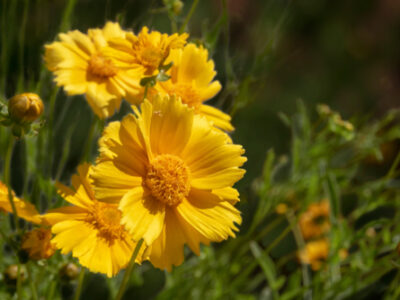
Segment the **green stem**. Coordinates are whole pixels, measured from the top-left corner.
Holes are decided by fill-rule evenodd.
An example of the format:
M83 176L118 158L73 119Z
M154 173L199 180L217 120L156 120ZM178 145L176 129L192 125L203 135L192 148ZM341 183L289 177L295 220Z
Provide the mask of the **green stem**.
M15 227L17 230L18 233L19 231L18 215L17 212L16 207L14 201L13 193L11 187L11 163L12 155L14 144L14 138L11 134L9 141L6 153L5 161L4 176L4 180L6 185L8 189L8 198L11 206L15 224Z
M81 271L79 276L77 289L74 298L74 300L79 300L81 293L83 285L83 283L85 275L85 268L82 267Z
M304 240L297 221L292 210L290 210L286 215L294 236L298 249L304 249L305 245L305 241ZM311 280L309 272L308 267L305 263L301 262L303 281L304 285L307 289L304 295L304 299L312 299L312 290L310 289L309 288L311 284Z
M60 32L65 32L70 26L71 16L75 6L76 2L76 0L69 0L64 10L64 11L61 24L60 27Z
M90 161L91 152L92 150L93 140L98 122L99 122L99 120L96 115L95 118L96 119L92 121L90 127L83 154L81 162L88 161Z
M389 171L386 176L386 179L390 179L392 178L394 173L400 162L400 151L399 151Z
M119 300L123 298L122 297L125 291L132 272L134 268L136 258L143 243L143 239L141 239L137 244L130 261L128 266L125 272L120 288L116 297L115 300Z
M30 268L30 264L29 261L26 265L27 272L28 276L29 283L32 295L33 300L39 300L36 288L33 280L32 275Z
M199 0L194 0L191 7L189 12L185 19L185 20L180 29L179 32L180 33L182 34L185 30L185 29L191 18L198 4Z
M21 284L22 286L21 269L22 267L20 262L18 262L17 277L17 298L18 300L22 300L22 289Z
M24 70L26 67L24 63L24 49L25 45L24 44L27 19L29 7L29 0L24 0L24 5L22 21L20 28L19 37L19 64L20 68L19 72L20 72L18 81L17 88L18 91L22 91L24 87Z

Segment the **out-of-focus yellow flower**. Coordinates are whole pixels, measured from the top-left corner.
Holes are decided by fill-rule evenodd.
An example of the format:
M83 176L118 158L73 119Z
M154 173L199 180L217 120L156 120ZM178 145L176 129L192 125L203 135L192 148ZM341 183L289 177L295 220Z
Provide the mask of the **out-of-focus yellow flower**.
M330 223L329 214L330 212L329 203L326 199L319 203L312 203L305 212L301 214L299 221L300 228L303 235L304 239L309 239L319 237L324 234L330 230Z
M44 108L43 103L41 99L37 94L31 93L23 93L14 96L9 100L8 104L8 108L11 118L21 123L29 123L34 121L40 117L43 112Z
M42 228L37 228L33 230L24 234L22 241L21 248L29 254L29 258L33 260L47 259L53 255L55 251L55 246L51 242L52 235L50 229Z
M127 32L121 29L118 23L107 22L103 29L90 29L87 35L82 33L77 30L59 34L60 41L46 45L45 57L46 65L55 75L55 80L58 86L63 86L68 95L86 94L86 99L96 115L103 119L112 115L115 111L119 109L122 97L125 97L127 93L131 93L135 94L139 87L139 80L140 75L137 75L135 69L127 69L116 61L112 61L103 51L110 39L117 38L124 39Z
M155 267L171 270L172 265L180 265L183 261L183 247L186 242L197 255L200 250L199 243L207 244L214 241L219 241L235 236L236 225L241 223L240 212L232 205L239 200L239 193L232 187L246 172L240 168L246 160L242 146L229 143L226 138L226 134L216 130L204 117L194 114L193 110L179 100L167 97L156 97L152 103L146 100L141 106L141 113L134 107L135 115L128 115L120 122L113 122L106 128L100 141L100 155L92 175L95 185L96 196L99 200L118 204L122 214L122 222L136 241L142 239L151 247L149 259Z
M285 214L287 212L288 208L287 204L283 203L281 203L277 205L275 209L275 211L279 214Z
M22 200L15 196L13 191L13 199L17 213L18 217L22 218L30 222L37 224L41 224L42 220L40 215L36 209L32 204ZM0 182L0 211L11 213L13 212L12 207L9 201L8 189L6 185Z
M329 243L328 239L321 239L317 240L311 241L306 244L305 248L300 251L298 257L302 263L310 264L312 269L315 271L321 268L323 262L327 259L329 252Z
M125 229L121 224L121 214L116 205L99 202L95 199L94 195L92 182L89 175L91 168L87 163L78 167L78 175L73 175L72 180L73 190L61 184L58 184L59 192L63 198L75 206L68 206L50 210L44 217L52 226L52 231L55 235L52 241L55 245L64 255L72 250L72 255L78 259L81 265L86 267L93 272L100 272L105 274L110 277L116 274L128 264L135 248L136 244ZM136 259L137 264L142 262L143 250L144 246Z
M175 95L181 98L182 102L194 108L195 112L203 115L209 120L213 122L215 126L223 130L230 131L234 129L230 122L231 117L218 109L202 103L214 97L221 90L221 84L217 81L213 81L216 74L214 67L214 62L208 58L208 51L203 46L198 47L194 44L188 44L182 49L178 49L172 50L166 62L167 63L173 62L172 68L167 72L171 76L170 80L158 83L155 88L159 92L164 94Z

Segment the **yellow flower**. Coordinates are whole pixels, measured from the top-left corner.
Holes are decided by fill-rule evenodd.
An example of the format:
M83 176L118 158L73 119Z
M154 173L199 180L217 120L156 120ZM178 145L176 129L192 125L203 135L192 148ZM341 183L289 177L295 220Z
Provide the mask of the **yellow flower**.
M21 248L29 254L29 258L34 260L47 259L53 255L55 251L55 246L50 242L52 235L50 229L42 228L37 228L29 232L28 232L23 236Z
M215 126L223 130L230 131L234 129L230 122L231 118L230 116L211 106L202 103L214 97L221 90L221 84L217 81L212 81L216 74L213 61L208 59L208 51L201 46L199 47L193 44L187 44L184 49L178 49L171 51L166 63L173 62L172 66L168 73L171 77L169 81L159 82L155 87L157 91L164 94L175 95L181 98L183 102L194 108L196 113L202 114L209 120L213 122Z
M156 97L151 104L147 99L141 106L141 113L134 107L135 115L128 115L120 122L113 122L106 128L100 141L100 154L93 172L96 196L99 200L119 204L119 208L122 212L122 222L130 233L135 241L143 239L147 245L151 245L149 260L157 267L170 270L172 265L180 265L183 260L183 247L185 243L197 254L199 254L199 243L208 244L215 241L221 241L235 235L234 231L238 230L234 223L241 224L240 212L232 205L239 200L239 193L232 187L246 172L239 168L246 160L242 146L229 143L226 138L226 134L216 130L204 117L194 114L193 110L179 100L167 97Z
M60 42L54 42L46 46L45 59L48 69L52 71L55 75L55 80L58 86L63 86L68 95L86 94L86 99L96 115L103 119L112 115L120 106L121 98L125 97L126 93L132 93L139 88L138 76L133 68L128 70L109 58L102 50L108 45L109 40L115 38L125 38L126 32L121 29L119 24L108 22L103 29L90 29L87 35L76 30L68 32L67 34L59 33Z
M30 222L37 224L41 224L42 222L41 216L39 214L34 205L22 200L15 196L13 191L13 199L18 217L22 218ZM13 212L12 207L9 201L8 189L6 185L0 182L0 211L11 213Z
M329 203L326 199L319 203L314 203L309 206L307 210L300 216L299 223L304 239L308 239L318 237L326 233L330 230L330 223L329 214L330 212Z
M115 38L110 41L110 47L105 51L117 61L127 64L126 67L130 66L130 68L139 68L142 75L147 76L153 75L164 63L170 52L169 50L181 48L185 45L188 34L185 33L180 35L176 33L172 35L162 34L157 31L151 31L145 26L137 36L132 33L127 33L125 38Z
M299 254L299 258L301 262L308 264L310 264L312 269L315 271L320 269L323 262L327 259L329 252L329 243L328 239L318 239L320 240L311 241L306 244L305 248L300 251Z
M51 210L44 216L52 226L52 231L55 235L52 241L61 251L64 255L72 250L72 255L78 259L81 265L86 266L90 271L104 273L109 277L118 273L120 269L125 268L130 259L136 245L130 236L120 224L121 214L116 205L98 202L94 197L92 182L89 178L89 173L91 169L87 163L78 167L78 175L73 175L72 180L73 190L61 184L58 184L59 192L64 199L74 205ZM139 264L144 251L142 251L136 260Z
M37 94L31 93L23 93L14 96L9 100L8 107L10 116L14 119L20 122L24 123L28 123L32 122L38 118L43 113L44 107L43 102Z

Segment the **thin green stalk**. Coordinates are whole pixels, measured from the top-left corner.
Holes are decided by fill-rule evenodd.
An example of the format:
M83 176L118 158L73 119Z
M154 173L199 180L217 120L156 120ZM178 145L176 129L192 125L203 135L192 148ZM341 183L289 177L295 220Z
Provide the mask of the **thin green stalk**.
M8 198L12 209L15 225L18 233L19 229L18 216L11 187L11 164L12 154L14 146L14 137L11 135L9 139L8 147L7 148L5 160L4 175L4 180L6 185L8 189Z
M258 266L258 262L257 260L253 260L241 273L232 283L231 285L234 286L240 282L243 278L245 278L250 275L253 270ZM268 246L269 247L262 252L266 254L267 256L271 250L277 245L278 245L281 240L292 230L291 226L288 226L285 230L281 232L279 236Z
M18 300L22 300L22 283L21 270L22 266L20 262L18 262L17 275L17 298Z
M292 210L290 210L286 215L294 236L298 249L304 249L305 245L305 241L304 240L297 221ZM307 299L312 299L312 291L309 287L311 286L311 280L308 268L308 266L302 262L301 263L302 273L304 286L307 288L304 295L304 299L309 300Z
M19 74L20 72L18 81L17 88L18 91L22 91L24 88L24 70L26 67L24 63L24 50L26 26L29 7L29 0L25 0L24 3L22 22L20 27L19 38L19 65L20 67Z
M95 115L95 120L92 121L90 127L87 139L86 140L86 141L83 154L81 161L82 162L86 161L90 161L90 157L92 150L93 140L96 130L97 125L99 121L98 117L96 116Z
M76 292L74 296L74 300L79 300L81 293L83 285L84 277L85 277L85 273L86 269L82 267L79 277L78 282L78 284Z
M399 151L390 169L385 177L386 179L390 179L394 177L393 176L400 162L400 151Z
M123 298L122 297L125 291L132 272L134 268L136 258L143 243L143 239L141 239L137 244L130 261L128 266L125 272L120 288L116 297L115 300L119 300Z
M69 29L70 26L71 16L73 12L76 2L76 0L69 0L65 7L63 15L61 24L60 25L60 32L64 32Z
M199 0L194 0L191 7L189 12L185 19L185 20L181 27L179 31L179 33L183 33L185 31L186 27L190 20L198 4Z
M27 273L30 287L32 295L33 300L39 300L37 292L33 279L32 274L30 269L30 265L29 261L26 265Z

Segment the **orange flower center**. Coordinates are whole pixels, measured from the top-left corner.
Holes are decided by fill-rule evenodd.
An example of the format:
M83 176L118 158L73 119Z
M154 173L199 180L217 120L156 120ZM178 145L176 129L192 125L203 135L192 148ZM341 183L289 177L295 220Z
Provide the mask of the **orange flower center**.
M157 48L151 44L148 44L144 47L139 47L141 48L139 52L138 53L137 58L140 64L144 66L146 69L146 75L150 75L159 67L161 63L164 58L162 50Z
M98 236L99 236L105 239L111 244L113 243L115 239L122 239L126 233L124 227L120 223L121 217L121 213L116 207L106 203L95 202L91 212L86 220L86 221L94 226L98 231Z
M110 59L105 58L102 56L97 54L93 54L95 55L92 55L89 61L88 67L88 71L91 75L104 79L114 76L117 74L117 69Z
M169 81L167 84L163 85L164 87L170 95L174 94L179 97L181 98L182 102L186 104L195 109L199 108L202 102L199 93L195 90L191 84L183 83L171 84Z
M190 189L190 173L189 169L183 161L179 157L168 154L163 154L158 156L153 160L148 168L145 183L154 197L169 206L175 206L182 202L183 199L188 196Z

